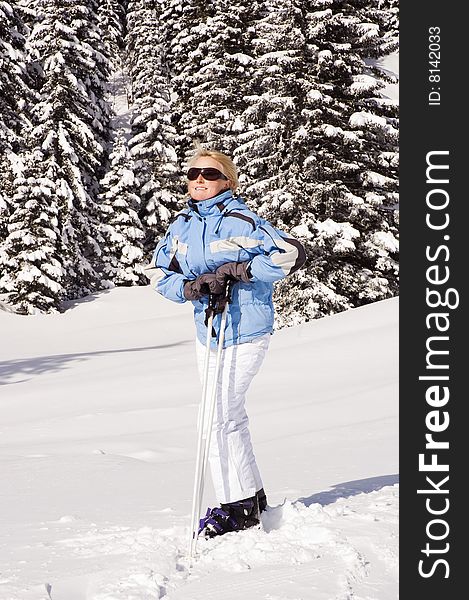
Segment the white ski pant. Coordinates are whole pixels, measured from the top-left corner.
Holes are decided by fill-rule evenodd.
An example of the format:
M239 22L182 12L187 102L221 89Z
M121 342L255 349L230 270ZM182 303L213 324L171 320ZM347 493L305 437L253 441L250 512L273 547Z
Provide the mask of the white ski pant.
M212 429L209 457L210 467L217 500L221 503L229 503L254 496L263 486L254 455L248 426L249 422L245 407L246 392L253 378L259 370L264 358L270 342L270 333L248 342L227 347L222 352L216 400L215 414ZM217 350L210 350L206 418L208 418L208 405L212 392ZM203 384L206 347L197 339L196 344L197 361L200 379Z

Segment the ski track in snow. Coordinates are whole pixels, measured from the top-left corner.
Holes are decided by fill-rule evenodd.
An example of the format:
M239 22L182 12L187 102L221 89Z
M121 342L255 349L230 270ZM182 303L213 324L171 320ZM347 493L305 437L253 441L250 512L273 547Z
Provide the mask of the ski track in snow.
M65 516L55 523L77 531L76 535L58 538L49 550L52 560L72 561L81 565L81 573L62 581L50 581L23 591L21 596L8 594L8 583L13 583L14 573L2 573L0 582L5 600L200 600L232 600L241 598L267 600L381 600L383 591L379 584L385 571L397 583L398 559L398 484L368 493L363 493L325 505L286 501L283 505L272 507L262 516L263 528L230 534L209 540L199 539L197 549L197 557L191 561L187 556L188 534L187 518L178 518L181 523L166 529L93 526L82 532L72 516ZM397 590L388 589L384 597L397 597Z

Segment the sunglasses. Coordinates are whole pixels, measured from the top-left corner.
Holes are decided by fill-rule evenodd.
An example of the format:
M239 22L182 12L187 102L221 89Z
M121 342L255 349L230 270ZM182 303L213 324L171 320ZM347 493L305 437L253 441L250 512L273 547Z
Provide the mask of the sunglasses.
M229 179L222 172L215 168L211 167L200 168L192 167L187 172L187 178L190 182L196 180L199 176L201 174L205 180L211 181L215 181L220 179L227 180Z

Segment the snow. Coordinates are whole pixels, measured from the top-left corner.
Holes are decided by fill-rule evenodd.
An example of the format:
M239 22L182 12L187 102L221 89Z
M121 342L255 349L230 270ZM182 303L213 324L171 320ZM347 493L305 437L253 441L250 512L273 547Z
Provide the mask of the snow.
M379 173L371 171L365 171L360 175L360 179L364 187L369 186L386 188L387 186L391 187L394 183L393 179L385 176Z
M387 256L389 252L390 253L395 253L399 251L399 245L398 241L391 232L377 232L371 235L372 242L377 246L383 248L383 255Z
M358 141L359 137L353 132L345 131L341 128L328 124L324 124L320 126L320 128L326 137L341 137L347 140ZM352 121L351 123L352 127L353 125Z
M375 78L371 76L367 75L352 75L353 82L350 87L350 90L354 93L360 93L364 91L371 90L376 87L377 83Z
M347 598L389 600L398 598L398 437L397 366L398 298L389 299L274 333L265 363L247 393L253 443L271 508L263 516L263 528L198 542L198 556L191 562L187 557L196 439L195 427L200 388L196 368L191 305L170 303L147 287L122 287L70 302L65 313L24 317L0 310L0 372L2 419L0 427L0 465L3 483L0 498L0 597L4 600L206 600L252 600L343 600ZM214 506L213 487L208 479L203 506Z
M315 89L312 89L308 91L307 96L310 101L313 101L322 100L323 96L321 92L320 91Z
M228 56L243 65L247 65L253 62L254 59L250 56L240 52L229 54L228 55Z
M311 239L314 237L308 226L305 224L301 224L291 229L291 234L292 232L293 236L298 237L302 239Z
M338 223L329 218L324 221L315 223L315 228L318 233L318 243L320 243L323 239L337 236L343 238L341 242L350 241L353 239L360 236L360 232L356 229L348 222Z
M130 106L131 85L130 78L121 70L117 70L113 75L109 97L108 99L112 107L113 113L111 120L112 128L115 130L122 129L125 137L128 140L131 134L130 122L133 115L133 106Z
M380 128L384 129L388 129L393 130L387 124L386 119L365 111L361 111L352 114L349 119L349 124L353 127L358 127L356 128L364 127L370 125L374 125Z
M399 104L399 52L397 49L396 51L378 59L366 59L365 63L381 68L384 72L397 80L397 83L392 83L386 84L384 88L381 90L382 94Z

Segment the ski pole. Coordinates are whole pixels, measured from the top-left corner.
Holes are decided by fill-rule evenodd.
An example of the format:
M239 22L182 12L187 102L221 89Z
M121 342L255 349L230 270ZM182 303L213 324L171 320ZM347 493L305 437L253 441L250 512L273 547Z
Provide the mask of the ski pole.
M197 483L194 487L194 493L193 504L197 506L193 512L193 520L197 518L196 531L193 522L190 550L190 558L195 554L198 532L198 521L200 517L200 506L202 501L211 437L216 400L218 383L225 332L227 311L231 298L231 289L232 281L228 279L227 283L225 297L225 303L222 314L216 360L212 391L209 409L209 415L206 422L205 443L204 447L198 456L198 463L195 470L201 469L197 474L199 478ZM204 381L204 387L203 400L206 404L207 385L208 377L208 364L210 352L210 345L208 341L207 346L206 361L205 365L207 378ZM202 442L200 434L198 439ZM204 417L205 415L205 406L204 408Z
M199 409L198 422L198 434L196 464L193 494L191 524L191 534L189 552L191 558L195 549L195 543L198 533L198 523L200 515L200 507L201 499L200 488L202 483L201 474L202 476L201 467L203 460L202 453L204 449L203 444L203 440L205 417L205 412L207 400L208 380L209 362L214 310L214 298L212 294L209 297L209 310L207 324L206 353L205 352L203 383L202 397Z
M216 402L218 383L221 364L221 357L223 349L228 303L227 301L223 310L221 321L219 337L213 384L209 407L207 431L205 439L205 449L203 453L202 482L204 482L205 478L208 460L211 438ZM201 490L201 496L203 493L203 486Z

